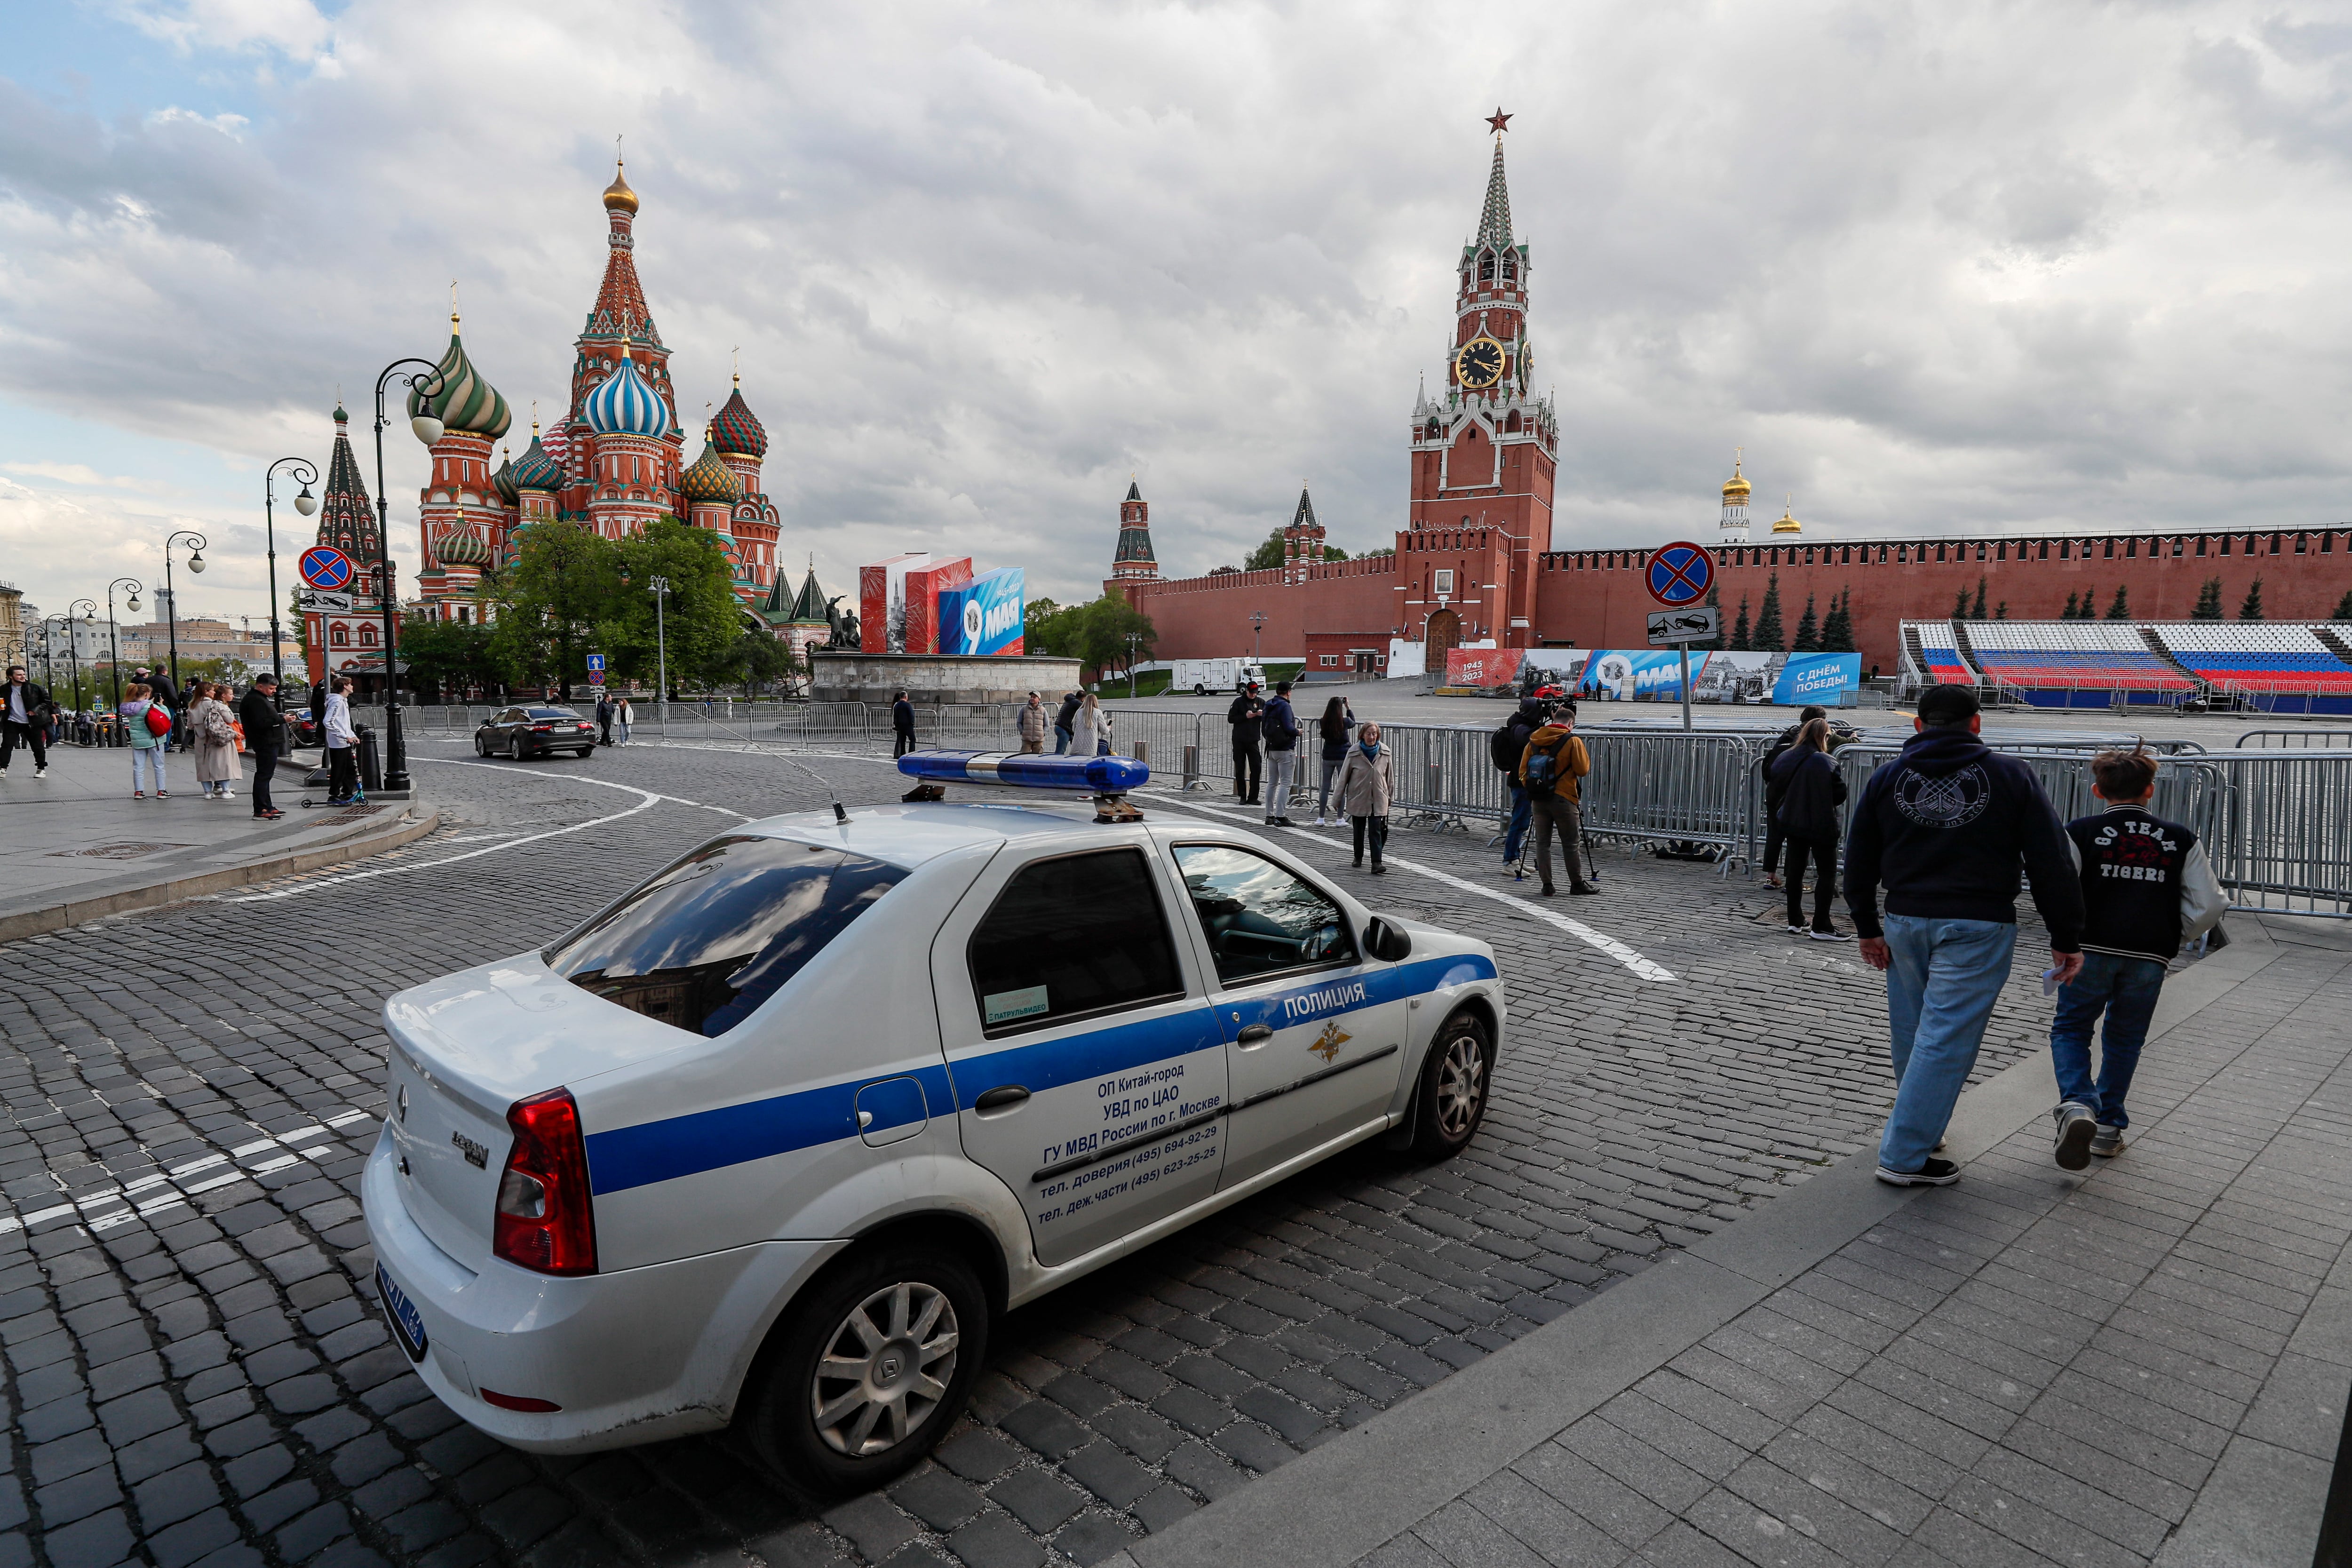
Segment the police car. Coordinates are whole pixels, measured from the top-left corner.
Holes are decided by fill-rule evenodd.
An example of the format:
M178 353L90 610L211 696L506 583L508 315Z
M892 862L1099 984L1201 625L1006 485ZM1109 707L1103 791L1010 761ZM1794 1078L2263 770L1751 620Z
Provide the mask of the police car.
M1224 826L1037 800L896 804L766 818L712 838L545 949L484 963L390 998L389 1107L362 1189L387 1320L429 1387L469 1423L513 1446L552 1453L600 1449L735 1425L768 1464L814 1491L878 1485L920 1458L962 1407L998 1315L1372 1137L1440 1157L1463 1148L1481 1123L1506 1009L1491 948L1432 926L1373 913L1276 845ZM988 776L1140 773L1126 758L950 758L955 776Z

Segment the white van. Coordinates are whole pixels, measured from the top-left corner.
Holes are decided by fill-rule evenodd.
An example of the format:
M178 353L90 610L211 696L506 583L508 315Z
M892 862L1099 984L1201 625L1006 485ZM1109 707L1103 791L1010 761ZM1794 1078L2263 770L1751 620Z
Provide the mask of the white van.
M1246 683L1255 683L1264 689L1269 685L1262 666L1245 658L1199 659L1181 659L1173 661L1170 690L1178 692L1188 690L1199 697L1213 691L1241 691Z

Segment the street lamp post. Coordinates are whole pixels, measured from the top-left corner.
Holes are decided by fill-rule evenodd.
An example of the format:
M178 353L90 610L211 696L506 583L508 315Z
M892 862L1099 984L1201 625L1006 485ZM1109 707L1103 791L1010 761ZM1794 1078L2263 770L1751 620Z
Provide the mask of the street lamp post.
M78 717L81 709L78 649L79 638L72 625L76 613L79 612L84 625L94 623L97 607L94 599L83 598L71 603L66 615L68 624L69 666L74 685L75 707Z
M386 387L395 380L409 387L419 399L422 411L411 416L412 430L427 447L443 437L443 422L431 412L431 399L443 392L446 382L433 363L407 356L386 366L376 382L374 430L379 520L379 584L383 604L386 742L380 786L387 794L410 790L396 683L396 611L389 545L388 495L385 489L383 434L388 421L385 406ZM396 374L408 365L422 367L417 371Z
M115 702L119 712L122 699L120 677L119 647L113 595L116 587L128 585L127 608L135 611L140 608L139 594L142 591L142 584L127 576L115 579L107 587L107 608L110 630L110 659Z
M168 536L165 547L167 632L172 697L169 706L174 707L174 731L184 735L184 715L177 711L182 686L176 651L176 595L173 586L172 548L184 539L192 544L189 570L200 575L205 568L202 552L209 542L203 535L192 530L180 530Z
M1141 640L1139 633L1129 632L1125 638L1129 652L1128 659L1131 700L1136 695L1135 655Z
M657 625L657 653L658 711L666 736L668 698L666 667L666 623L664 610L670 584L666 575L653 575L649 581L649 591L656 596Z
M272 672L278 682L272 695L273 707L283 712L282 636L280 632L279 605L275 574L273 483L277 471L282 468L292 473L303 486L294 503L299 513L307 518L316 513L320 502L310 488L319 478L315 466L297 456L280 458L268 467L265 474L265 521L270 606L270 633L272 644Z
M1254 628L1253 664L1262 662L1259 657L1263 626L1267 623L1269 616L1262 610L1258 610L1250 618Z
M52 615L43 618L40 624L43 631L45 683L54 696L54 646L57 624L62 622L70 638L70 617Z

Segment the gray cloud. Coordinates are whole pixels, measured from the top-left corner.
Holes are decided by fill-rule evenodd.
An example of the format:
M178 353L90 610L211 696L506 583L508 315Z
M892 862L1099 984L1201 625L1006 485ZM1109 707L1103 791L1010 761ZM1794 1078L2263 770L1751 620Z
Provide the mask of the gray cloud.
M624 131L643 209L637 258L689 418L725 395L730 347L773 439L766 477L786 516L785 558L813 554L830 583L883 551L927 545L1030 566L1034 592L1089 594L1106 568L1128 474L1140 474L1171 572L1235 561L1313 482L1320 514L1351 550L1382 543L1404 513L1404 416L1450 329L1454 248L1475 224L1488 154L1478 117L1504 100L1515 216L1532 246L1537 367L1563 410L1559 543L1638 542L1705 527L1733 444L1767 497L1792 490L1807 526L1840 536L2072 523L2309 523L2339 516L2348 310L2334 284L2346 236L2348 29L2326 7L1669 6L1528 13L1489 33L1439 7L1314 3L1002 7L577 5L563 10L355 0L318 34L283 5L217 35L152 18L206 69L271 73L252 125L218 125L202 91L112 124L0 80L0 323L4 395L251 458L320 449L336 384L356 409L385 360L439 347L448 279L461 279L468 350L519 410L561 413L573 338L600 274L610 135ZM390 453L397 521L423 471L404 439Z

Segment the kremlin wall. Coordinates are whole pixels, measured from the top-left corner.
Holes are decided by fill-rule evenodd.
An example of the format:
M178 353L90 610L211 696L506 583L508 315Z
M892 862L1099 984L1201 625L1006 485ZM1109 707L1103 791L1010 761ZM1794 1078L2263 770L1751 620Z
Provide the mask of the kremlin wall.
M1652 600L1643 584L1650 547L1551 550L1558 426L1550 401L1532 395L1527 316L1530 248L1513 236L1499 127L1478 227L1457 264L1456 320L1442 395L1418 398L1404 437L1410 465L1406 524L1393 533L1394 554L1324 563L1325 531L1302 492L1279 568L1173 580L1160 577L1140 489L1128 492L1106 592L1124 595L1157 628L1156 659L1305 654L1307 672L1384 673L1392 644L1417 645L1421 666L1441 671L1448 647L1643 647ZM2266 620L2327 620L2352 585L2352 524L2291 531L2175 531L1822 540L1786 510L1761 539L1749 538L1750 482L1736 461L1715 525L1683 536L1712 547L1719 569L1718 606L1727 633L1746 599L1752 619L1776 577L1784 627L1795 628L1810 598L1819 616L1847 593L1864 672L1895 671L1903 621L1951 617L1960 594L2009 620L2057 620L2074 597L2103 616L2122 587L2133 620L2188 619L2205 583L2219 577L2224 612L2232 616L2257 578Z

